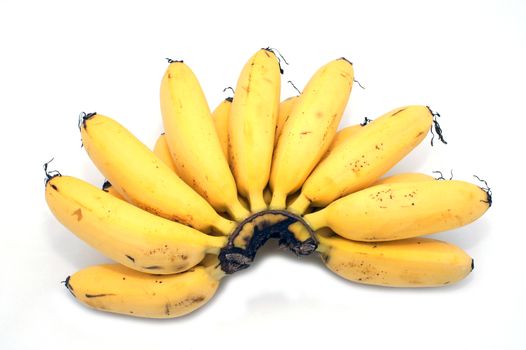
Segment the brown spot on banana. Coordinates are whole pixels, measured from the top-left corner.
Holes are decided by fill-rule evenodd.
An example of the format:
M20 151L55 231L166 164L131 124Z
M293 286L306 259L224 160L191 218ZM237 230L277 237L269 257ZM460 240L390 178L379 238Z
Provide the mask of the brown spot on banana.
M81 221L83 217L81 208L78 208L77 210L72 213L72 215L76 215L77 217L77 221Z
M109 296L113 296L116 294L110 293L94 294L87 294L86 292L85 297L88 298L96 298Z

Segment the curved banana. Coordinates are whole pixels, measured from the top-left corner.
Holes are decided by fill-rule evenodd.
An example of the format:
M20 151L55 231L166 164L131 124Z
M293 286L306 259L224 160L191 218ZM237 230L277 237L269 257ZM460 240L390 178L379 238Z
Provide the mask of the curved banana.
M286 197L300 188L309 174L320 160L332 142L352 89L354 73L352 64L344 58L340 58L329 63L319 69L311 79L298 99L284 126L275 149L270 179L270 183L273 194L270 209L284 209L286 205Z
M208 232L215 229L224 234L229 234L235 229L235 223L218 215L208 202L183 181L148 148L125 128L113 119L99 114L89 114L84 117L81 126L81 134L84 147L95 165L121 195L136 206L160 216L186 224L199 230Z
M334 272L344 278L358 283L394 287L431 287L448 285L459 281L467 276L473 269L473 259L460 248L452 244L438 240L423 238L412 238L388 242L367 243L350 241L336 236L331 236L331 230L323 229L316 233L319 241L318 251L327 267Z
M102 190L114 196L115 197L126 201L126 197L125 199L112 185L107 179L103 184L102 186Z
M369 186L384 174L404 157L425 138L432 125L433 117L428 107L424 106L409 106L396 109L376 119L367 125L361 128L360 132L344 140L322 161L316 167L306 180L301 190L301 194L295 202L288 209L297 214L302 214L308 206L325 206L338 198Z
M132 269L148 273L167 274L185 271L199 263L207 253L218 254L220 249L227 244L227 238L209 236L189 227L152 214L115 197L79 179L68 176L57 176L48 180L45 192L47 204L57 219L71 231L87 243L108 257Z
M282 101L279 106L278 117L276 125L276 128L274 140L274 145L276 145L278 141L285 123L289 117L291 112L293 108L296 103L299 96L292 96Z
M324 227L329 227L339 235L351 240L362 241L387 241L414 237L452 229L471 223L482 215L488 209L491 202L490 194L481 188L468 182L453 180L434 180L428 181L391 183L374 186L354 193L337 200L323 209L303 216L305 220L314 231ZM294 223L289 228L300 240L306 236L303 226Z
M174 163L170 150L166 141L165 133L162 133L158 138L155 144L153 149L153 153L167 166L174 172L176 172L175 164Z
M172 318L185 315L203 306L213 297L219 285L219 281L223 276L222 272L212 267L197 266L187 271L177 274L159 276L137 272L119 264L105 264L84 268L66 279L66 286L79 302L91 308L103 311L128 315L137 317L158 318Z
M228 97L221 102L212 113L212 117L216 131L220 141L222 150L227 160L229 160L228 149L228 140L229 136L228 131L228 125L229 115L233 99L234 98Z
M220 142L211 115L209 107L197 78L188 66L180 61L171 61L162 79L160 92L161 108L165 133L178 173L185 182L189 184L217 210L221 212L228 211L230 215L238 221L242 220L250 214L238 200L236 184L226 159L222 151Z
M233 172L239 193L249 200L251 210L254 214L267 208L263 196L263 192L269 180L279 104L280 92L280 68L278 60L274 53L268 49L261 49L252 56L242 69L235 92L229 116L228 124L230 166Z

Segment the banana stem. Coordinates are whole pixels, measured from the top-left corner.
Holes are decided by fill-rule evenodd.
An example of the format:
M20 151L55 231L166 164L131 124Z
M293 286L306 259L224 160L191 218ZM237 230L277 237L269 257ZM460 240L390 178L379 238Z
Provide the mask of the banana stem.
M286 247L298 255L308 255L315 251L318 244L313 231L302 217L293 214L284 210L265 210L252 215L242 221L229 238L228 244L219 252L219 260L221 265L221 269L227 274L231 274L237 271L247 268L252 263L259 248L263 246L269 239L274 238L279 239L280 246ZM307 231L309 235L304 241L300 241L286 228L295 223ZM243 247L236 246L236 238L243 232L247 233L247 228L252 232L247 236L243 235ZM281 221L276 223L276 218Z

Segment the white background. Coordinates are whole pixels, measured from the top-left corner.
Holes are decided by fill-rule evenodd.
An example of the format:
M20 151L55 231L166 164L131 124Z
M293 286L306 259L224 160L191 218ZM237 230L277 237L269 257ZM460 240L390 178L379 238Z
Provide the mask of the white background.
M81 3L49 1L4 1L0 2L0 137L2 157L2 203L0 271L0 349L64 348L79 349L169 349L232 348L257 349L279 347L376 349L526 349L525 267L526 235L524 224L524 160L526 1L411 1L336 2L327 0L294 4L268 0L259 2L131 2L92 1ZM465 228L434 235L463 247L475 260L475 270L467 279L455 285L438 289L410 290L362 286L344 280L328 271L315 256L299 260L269 243L251 268L226 279L214 299L200 310L184 318L163 321L131 318L89 310L77 302L60 283L65 277L88 265L109 261L66 230L51 215L44 200L44 175L42 164L54 156L53 168L100 185L103 179L81 149L76 117L82 111L96 111L116 118L150 146L161 131L158 92L167 57L185 60L199 77L212 108L227 95L222 88L235 85L241 66L257 49L269 46L278 48L289 62L283 77L283 98L296 93L285 81L292 80L300 89L319 66L342 55L354 63L356 77L367 89L354 88L343 124L352 124L405 104L427 104L442 115L441 123L448 145L429 146L430 137L392 171L454 171L455 178L474 182L473 173L487 179L494 192L494 205L483 218Z

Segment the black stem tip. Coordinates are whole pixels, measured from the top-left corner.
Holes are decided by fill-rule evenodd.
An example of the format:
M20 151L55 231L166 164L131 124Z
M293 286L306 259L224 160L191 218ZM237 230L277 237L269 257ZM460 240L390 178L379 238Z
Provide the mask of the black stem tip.
M176 63L182 63L185 61L181 60L174 60L170 58L165 58L168 62L169 64Z
M288 82L297 92L299 97L300 94L301 96L301 92L295 85L291 80L288 80Z
M43 167L45 174L46 178L45 179L45 184L46 184L53 178L59 176L61 176L61 174L59 171L55 170L48 170L48 167L50 163L54 160L54 157L49 160L49 161L44 163Z
M338 59L339 60L343 60L347 62L351 65L353 65L353 63L344 57L343 56Z
M364 91L365 89L365 87L357 80L353 78L353 81L359 85L359 87L363 89Z
M364 117L364 120L361 124L360 122L360 126L362 126L362 127L367 125L368 124L373 120L367 117Z
M105 181L102 186L102 190L107 192L108 190L112 185L108 180L105 180Z
M490 208L492 205L492 191L488 184L486 180L482 179L478 176L476 175L472 175L478 180L483 183L484 183L485 187L481 187L482 190L487 193L487 197L486 201L482 201L486 203L487 203Z
M93 117L98 113L95 112L89 113L81 112L79 115L78 123L79 131L82 127L86 128L86 121Z
M433 131L434 128L439 139L443 144L447 144L447 142L444 138L443 136L443 132L438 122L438 118L442 116L438 112L434 112L429 106L426 106L430 113L431 113L433 120L432 119L433 124L430 129L432 135L431 142L431 146L434 146L434 139L435 135Z

